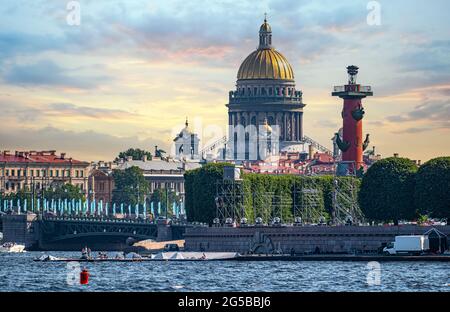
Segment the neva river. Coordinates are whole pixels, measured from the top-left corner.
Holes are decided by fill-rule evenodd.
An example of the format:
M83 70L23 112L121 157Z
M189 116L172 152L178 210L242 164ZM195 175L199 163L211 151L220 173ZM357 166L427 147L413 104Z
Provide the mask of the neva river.
M368 286L367 279L369 269L365 262L261 262L209 261L201 262L179 262L81 263L81 268L85 265L91 274L89 285L81 286L73 282L73 272L66 262L32 262L33 258L44 254L39 252L29 252L21 254L0 254L0 291L129 291L133 292L152 291L446 291L450 291L450 267L449 263L429 262L381 262L380 285ZM79 253L53 252L49 254L61 257L78 257Z

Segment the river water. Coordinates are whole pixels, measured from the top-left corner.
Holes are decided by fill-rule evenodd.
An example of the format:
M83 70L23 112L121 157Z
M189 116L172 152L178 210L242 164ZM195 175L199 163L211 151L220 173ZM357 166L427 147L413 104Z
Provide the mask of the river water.
M0 254L0 291L135 291L139 292L146 291L445 291L450 292L450 264L435 262L384 262L374 269L363 262L342 262L338 261L320 262L302 262L262 261L248 262L224 261L182 262L82 263L81 268L86 267L91 275L88 285L79 285L78 263L48 262L33 262L33 258L44 254L39 252L29 252L20 254ZM61 252L52 252L51 254L58 257L79 257L79 253Z

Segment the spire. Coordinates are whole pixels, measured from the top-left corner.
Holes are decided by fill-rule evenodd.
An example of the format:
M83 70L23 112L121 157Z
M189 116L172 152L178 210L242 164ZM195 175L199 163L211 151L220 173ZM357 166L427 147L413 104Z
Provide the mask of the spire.
M186 117L185 125L187 128L189 124L188 121L188 117Z
M272 44L272 37L271 26L268 24L267 19L267 13L265 13L264 16L264 23L261 25L259 33L259 49L270 49Z

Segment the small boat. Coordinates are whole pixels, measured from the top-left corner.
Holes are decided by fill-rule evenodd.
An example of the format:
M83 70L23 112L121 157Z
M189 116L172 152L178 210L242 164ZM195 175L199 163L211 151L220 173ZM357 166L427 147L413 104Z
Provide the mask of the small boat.
M34 259L34 261L43 261L41 262L50 261L59 261L64 259L59 258L49 255L41 255L43 256Z
M171 261L199 261L226 260L235 259L239 257L239 253L233 252L161 252L151 256L151 260L158 261L164 260Z
M7 242L0 246L0 252L11 252L18 253L25 252L25 245L20 244L11 242Z

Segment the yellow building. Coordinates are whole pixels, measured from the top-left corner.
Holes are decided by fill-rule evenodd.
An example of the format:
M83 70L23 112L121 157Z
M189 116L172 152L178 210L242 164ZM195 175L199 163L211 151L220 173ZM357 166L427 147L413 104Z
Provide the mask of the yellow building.
M13 154L8 151L4 151L0 153L0 192L4 194L14 193L26 188L27 190L38 193L48 188L53 188L68 183L77 186L87 195L88 185L89 163L66 157L65 152L57 155L55 151L17 151Z

